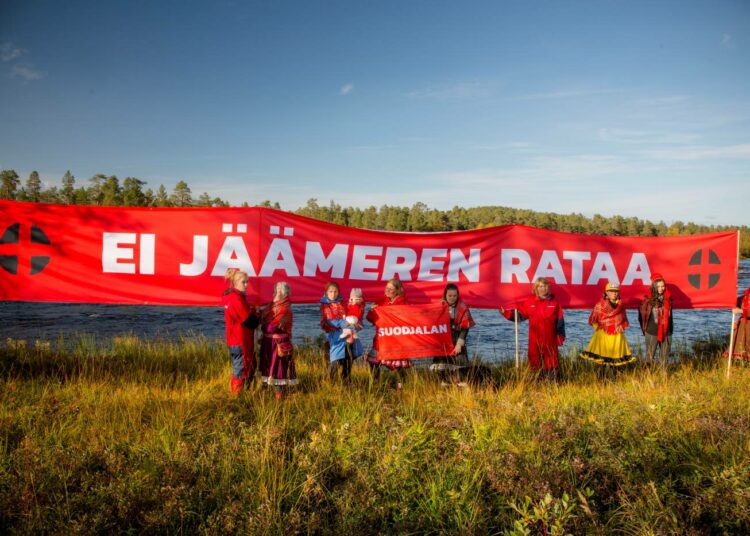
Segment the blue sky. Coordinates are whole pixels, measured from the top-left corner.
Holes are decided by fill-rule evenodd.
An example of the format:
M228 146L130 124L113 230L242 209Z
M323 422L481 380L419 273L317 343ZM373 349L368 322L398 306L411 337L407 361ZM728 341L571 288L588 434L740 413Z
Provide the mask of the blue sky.
M412 205L419 200L434 208L498 205L552 212L634 216L654 220L750 225L750 11L749 1L400 1L196 2L144 1L56 2L0 0L0 169L14 168L23 180L36 169L47 185L57 185L68 168L81 185L96 173L139 177L153 189L185 179L196 196L205 190L234 204L279 201L285 210L303 206L310 197L347 206Z

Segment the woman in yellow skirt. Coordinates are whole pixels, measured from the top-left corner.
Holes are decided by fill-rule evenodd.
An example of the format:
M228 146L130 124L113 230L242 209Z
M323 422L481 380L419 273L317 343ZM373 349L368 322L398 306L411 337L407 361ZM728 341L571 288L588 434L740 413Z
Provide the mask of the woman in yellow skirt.
M634 362L636 358L632 354L623 332L630 326L626 314L625 308L619 294L619 284L612 282L608 282L605 288L604 296L595 306L589 318L589 323L595 331L585 351L580 353L580 357L601 365L620 366Z

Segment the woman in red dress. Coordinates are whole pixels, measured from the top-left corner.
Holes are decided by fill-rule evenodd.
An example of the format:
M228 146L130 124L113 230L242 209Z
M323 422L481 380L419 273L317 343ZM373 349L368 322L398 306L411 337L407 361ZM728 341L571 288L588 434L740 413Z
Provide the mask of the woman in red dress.
M274 295L273 302L264 307L261 317L261 324L262 332L260 368L263 381L274 388L276 399L282 399L285 387L298 385L293 355L292 334L293 316L290 299L290 288L287 282L278 282L274 287Z

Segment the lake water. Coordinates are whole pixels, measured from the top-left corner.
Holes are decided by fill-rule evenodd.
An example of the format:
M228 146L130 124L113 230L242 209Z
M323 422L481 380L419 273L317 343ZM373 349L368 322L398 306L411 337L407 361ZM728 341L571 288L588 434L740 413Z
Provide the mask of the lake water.
M74 339L79 334L84 333L105 339L118 334L134 334L144 338L160 337L174 339L193 334L202 334L209 338L222 338L224 334L223 314L221 307L190 307L138 306L17 302L0 302L0 345L8 338L34 340ZM485 362L498 362L515 358L514 324L502 318L496 310L473 309L472 313L477 325L469 334L469 349L471 354L478 353ZM728 310L675 310L674 315L675 330L673 346L680 344L690 345L694 341L707 338L708 334L724 335L729 333L732 313ZM320 335L318 305L294 305L295 318L294 341L299 344ZM565 310L567 337L564 350L572 346L586 346L592 332L587 322L590 310ZM625 333L634 351L639 354L644 342L637 321L637 311L628 310L631 328ZM750 285L750 261L740 261L738 295ZM527 322L520 322L518 330L522 356L526 353ZM366 345L372 340L373 326L366 325L360 336Z

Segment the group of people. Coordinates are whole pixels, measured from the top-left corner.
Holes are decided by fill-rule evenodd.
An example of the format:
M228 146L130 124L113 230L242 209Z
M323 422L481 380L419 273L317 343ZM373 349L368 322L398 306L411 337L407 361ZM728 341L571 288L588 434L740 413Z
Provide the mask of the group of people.
M249 301L246 293L248 285L248 273L230 267L226 273L227 288L223 295L223 301L226 330L226 339L232 364L232 376L230 382L230 390L234 395L238 395L254 381L256 364L255 355L255 336L256 328L260 327L261 335L259 355L259 368L262 381L273 387L276 399L281 399L286 388L298 384L293 356L292 334L293 316L290 299L290 285L284 281L275 284L272 302L258 308L254 307Z
M232 363L231 393L238 395L255 377L255 330L260 326L259 368L262 381L274 388L275 396L281 400L286 387L297 384L291 337L293 320L288 282L275 283L272 303L255 308L247 298L248 275L236 269L229 269L225 276L228 285L223 297L227 343ZM352 288L346 301L337 282L327 282L320 303L320 326L324 333L330 365L329 378L349 382L354 361L366 353L358 334L365 318L372 323L376 322L378 308L409 303L402 283L397 277L387 281L382 298L365 314L365 302L361 289ZM559 347L563 345L566 335L563 309L552 293L550 281L541 276L533 282L531 296L509 307L500 307L500 313L510 321L529 321L528 362L531 369L554 381L560 378ZM588 319L594 333L586 349L579 354L581 358L605 367L619 367L635 362L624 333L629 324L618 283L610 281L606 284L602 298L596 303ZM638 319L646 344L646 364L651 365L658 362L665 366L669 357L674 326L672 296L662 275L655 272L648 292L638 306ZM441 301L446 305L450 319L452 347L442 355L434 357L430 369L438 374L442 384L460 384L458 372L469 364L467 344L469 330L475 326L469 307L461 300L458 286L450 282L445 286ZM750 288L738 300L734 313L739 314L732 351L734 356L750 359ZM379 378L381 366L397 374L397 389L401 388L407 370L413 367L410 359L378 359L378 337L377 331L365 358L375 379Z

